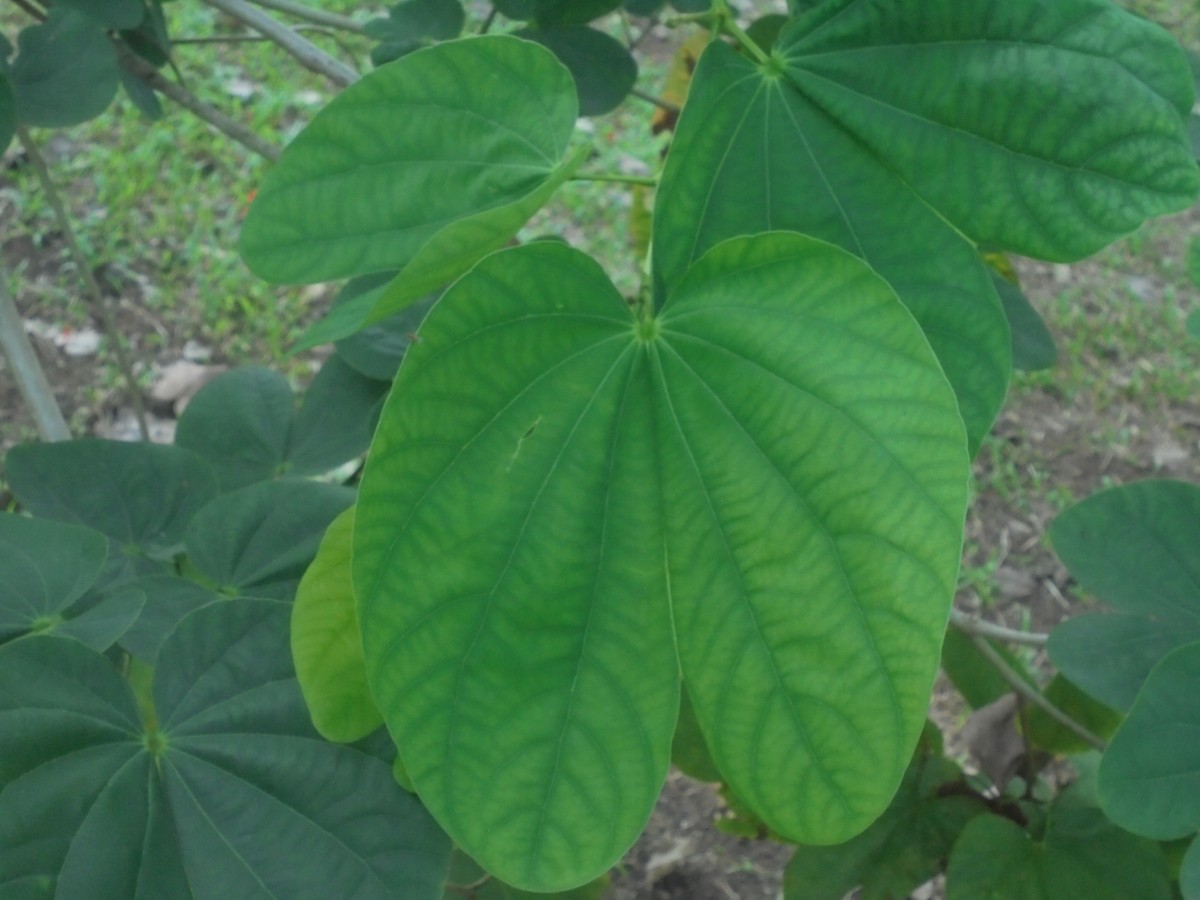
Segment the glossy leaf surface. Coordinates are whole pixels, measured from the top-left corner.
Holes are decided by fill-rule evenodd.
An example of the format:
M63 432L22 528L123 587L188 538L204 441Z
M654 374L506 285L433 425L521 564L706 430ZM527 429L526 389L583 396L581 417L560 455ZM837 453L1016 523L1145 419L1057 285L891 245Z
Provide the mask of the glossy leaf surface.
M217 481L210 466L197 455L178 447L96 440L81 440L47 444L27 444L11 448L5 459L6 474L13 491L25 507L36 516L85 525L105 534L115 543L117 550L159 558L168 557L178 551L192 516L217 494Z
M967 476L965 438L950 389L918 328L887 287L850 254L797 235L778 234L728 243L704 259L655 321L636 326L624 301L591 260L558 243L537 243L488 257L435 305L401 368L368 464L357 512L353 572L370 684L419 794L458 843L501 879L527 889L558 890L586 881L610 866L641 829L664 777L676 715L680 666L717 765L731 785L771 827L793 838L834 842L858 832L887 806L922 727L957 567Z
M1195 739L1200 727L1200 643L1194 643L1173 651L1152 671L1127 718L1110 743L1100 765L1100 797L1103 808L1114 822L1136 833L1163 840L1183 837L1200 830L1200 743Z
M1049 530L1055 551L1084 587L1114 609L1113 613L1084 615L1066 621L1052 632L1048 647L1052 659L1068 678L1104 703L1121 710L1129 709L1150 671L1171 650L1200 638L1200 486L1168 480L1150 480L1103 491L1064 511Z
M571 77L549 52L529 42L501 35L443 44L411 54L364 77L333 100L287 148L252 205L244 225L240 249L248 265L264 279L282 282L314 282L402 268L449 223L520 201L550 179L564 158L578 112Z
M950 858L946 882L948 900L1059 900L1063 898L1087 897L1096 900L1168 900L1172 895L1165 860L1157 845L1116 828L1095 808L1059 804L1052 808L1044 839L1036 841L1011 820L989 815L978 817L966 827Z
M32 637L0 648L0 725L7 739L0 743L0 894L17 897L120 897L135 900L214 900L231 897L327 898L333 896L438 898L449 852L448 842L417 803L393 784L388 765L355 749L327 744L312 731L287 655L287 606L275 603L247 601L216 606L193 615L166 644L153 688L157 728L144 726L132 690L105 658L71 641Z
M351 553L354 513L353 507L342 513L330 524L314 560L307 570L298 588L291 621L291 646L298 679L316 729L329 740L350 743L370 734L383 724L383 719L370 694L351 578Z

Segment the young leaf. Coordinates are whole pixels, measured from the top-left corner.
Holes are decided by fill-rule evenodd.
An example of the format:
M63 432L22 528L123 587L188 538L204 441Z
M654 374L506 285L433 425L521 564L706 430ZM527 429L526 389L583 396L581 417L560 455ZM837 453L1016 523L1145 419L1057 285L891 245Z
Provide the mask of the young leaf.
M218 897L359 898L439 898L449 854L449 843L420 806L392 782L389 765L356 749L324 743L312 730L287 654L287 606L265 600L213 605L190 616L163 648L152 691L156 723L143 724L132 689L103 657L72 641L33 637L0 647L0 808L0 892L7 896L114 897L161 900Z
M290 596L317 551L322 536L335 517L354 502L354 492L348 488L308 481L286 480L260 483L221 496L201 510L188 530L186 544L190 560L202 574L227 592L246 592L267 596Z
M699 60L662 178L656 203L653 259L656 289L660 298L673 289L696 259L717 243L731 237L773 229L792 229L835 243L865 260L889 283L923 328L958 397L973 452L990 428L1006 394L1011 365L1011 342L1007 321L990 278L973 247L860 142L799 92L786 78L772 76L721 42L712 42Z
M91 18L75 10L55 7L50 9L44 22L24 28L18 36L18 54L12 65L10 75L19 121L27 125L61 127L81 123L99 114L109 105L117 91L119 70L115 50L101 26Z
M1184 837L1200 829L1200 744L1194 739L1200 726L1200 641L1173 651L1154 668L1139 694L1130 714L1113 738L1100 764L1100 800L1111 820L1135 833L1162 840Z
M297 676L316 729L328 740L351 743L375 731L384 722L369 692L350 569L354 511L352 506L330 524L314 560L306 572L298 588L292 614L291 643Z
M571 76L546 49L507 35L444 43L409 55L367 75L332 101L288 147L263 185L246 218L239 247L246 262L259 276L275 282L315 282L402 268L446 226L467 217L518 202L552 178L564 157L576 123L577 105Z
M165 559L178 551L192 516L217 494L217 480L210 466L197 455L178 447L96 440L82 440L47 444L27 444L14 447L6 454L5 465L9 483L24 507L37 516L89 526L113 539L119 551Z
M737 793L774 829L796 840L841 841L865 827L892 798L921 728L957 569L967 478L965 438L952 393L918 328L884 283L851 255L795 234L774 234L723 244L702 261L657 318L636 324L624 301L592 261L562 244L538 243L490 256L451 288L430 314L397 377L365 474L357 513L353 568L370 685L420 796L465 850L502 879L525 889L561 890L600 874L625 850L643 824L664 777L676 714L680 665L716 765Z
M1150 480L1103 491L1066 510L1053 523L1049 532L1056 552L1079 582L1117 612L1085 615L1065 621L1052 632L1047 648L1053 661L1070 680L1102 702L1119 710L1129 709L1152 668L1173 649L1200 639L1200 509L1200 487L1183 482Z

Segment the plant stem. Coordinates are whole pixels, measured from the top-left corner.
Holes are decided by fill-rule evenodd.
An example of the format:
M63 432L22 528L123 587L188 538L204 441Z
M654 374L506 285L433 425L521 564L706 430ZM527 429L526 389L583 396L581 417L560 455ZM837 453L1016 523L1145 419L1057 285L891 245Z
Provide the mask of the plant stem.
M967 614L952 608L950 616L950 624L965 634L991 638L1011 643L1032 646L1043 646L1047 643L1048 634L1029 632L1008 628Z
M1041 709L1054 720L1095 748L1103 752L1107 746L1106 742L1053 704L1039 691L1016 673L985 638L977 634L969 634L969 639L1015 693Z
M142 395L125 344L88 259L79 243L69 217L45 160L25 127L18 125L17 130L18 137L33 166L83 283L93 314L110 340L117 365L126 383L130 400L142 439L148 441L150 436Z
M569 181L616 183L649 186L657 186L658 179L653 176L640 176L609 173L580 173L570 177Z
M363 26L356 21L348 17L314 8L302 3L298 3L293 0L251 0L257 5L280 12L317 24L358 34L365 34Z
M489 10L479 30L479 35L487 34L495 20L497 16L498 11L495 5L492 5Z
M0 270L0 347L7 358L18 388L43 439L47 441L69 440L71 436L44 372L25 332L23 322L7 286L7 274Z
M325 76L342 87L346 87L358 80L359 76L355 70L329 55L299 35L295 31L242 0L204 0L207 4L233 17L245 25L269 38L296 59L302 66Z
M630 90L631 95L666 111L674 113L678 113L682 110L679 105L636 88Z
M746 32L737 24L735 12L729 7L728 0L716 0L714 10L718 16L718 20L721 30L728 34L761 65L766 65L770 64L770 58Z
M250 151L271 161L277 160L281 153L281 148L263 139L219 109L198 98L187 89L166 78L149 64L125 50L121 55L121 62L124 67L156 90Z
M14 4L31 16L39 21L44 21L46 17L46 13L35 5L25 0L13 0Z

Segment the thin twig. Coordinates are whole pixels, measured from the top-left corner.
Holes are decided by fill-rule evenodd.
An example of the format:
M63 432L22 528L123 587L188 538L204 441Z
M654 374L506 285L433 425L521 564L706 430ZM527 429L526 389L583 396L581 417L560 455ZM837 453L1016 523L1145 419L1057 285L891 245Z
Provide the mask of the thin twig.
M672 102L643 91L637 88L633 88L629 93L633 96L668 112L674 113L678 114L681 110L680 106Z
M14 4L31 16L39 21L45 21L46 17L46 13L42 10L26 0L13 0Z
M0 348L8 360L14 379L43 439L47 441L69 440L71 435L43 370L25 332L22 319L7 286L7 274L0 270Z
M489 10L479 30L479 35L487 34L495 20L497 16L498 11L495 5L492 5Z
M365 30L362 24L348 17L314 8L307 5L289 0L251 0L257 5L293 16L320 25L358 34L364 34Z
M1038 690L1022 678L989 643L985 638L977 634L968 634L969 639L1015 693L1041 709L1054 720L1095 748L1103 752L1107 746L1106 742L1053 704Z
M200 99L187 89L169 80L150 65L127 51L121 52L121 62L124 68L143 80L147 84L250 151L271 161L277 160L282 152L279 147L263 139L216 107Z
M950 623L959 630L969 635L977 635L1016 644L1032 646L1045 646L1049 636L1044 633L1029 632L1010 628L969 615L953 608L950 614Z
M231 16L245 25L269 38L292 56L305 67L326 77L345 88L359 79L359 74L353 69L330 55L302 37L295 31L242 0L204 0L207 4Z
M659 180L653 176L641 176L605 173L580 173L570 177L569 181L582 182L600 182L650 186L656 186Z
M44 158L24 126L17 126L18 137L34 169L83 282L86 294L90 299L91 310L111 342L115 359L126 384L130 400L142 439L148 441L150 436L142 394L125 344L88 259L79 243L60 195Z

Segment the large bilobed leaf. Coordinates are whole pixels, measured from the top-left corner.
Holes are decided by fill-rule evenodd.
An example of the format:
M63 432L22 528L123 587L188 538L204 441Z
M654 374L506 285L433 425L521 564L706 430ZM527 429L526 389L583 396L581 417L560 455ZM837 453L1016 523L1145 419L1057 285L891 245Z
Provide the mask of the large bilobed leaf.
M656 199L653 261L659 298L672 290L695 260L715 244L733 236L775 229L795 230L828 240L860 256L888 281L921 325L958 396L973 453L1003 404L1011 367L1011 342L1007 321L989 275L972 246L888 168L784 78L772 77L719 41L711 43L698 64Z
M199 512L189 529L186 542L189 557L196 569L226 592L290 597L304 572L315 556L321 539L330 523L355 500L353 489L309 481L287 480L255 484L219 497Z
M299 411L288 380L281 374L262 367L243 367L221 375L196 394L181 417L176 432L176 443L206 458L216 470L223 490L231 490L284 475L314 475L328 471L366 451L386 386L351 369L339 359L330 358L311 383Z
M16 897L118 897L139 900L210 900L223 897L362 898L438 898L449 852L448 842L413 798L393 784L388 764L357 750L325 743L313 732L289 663L286 605L262 600L220 605L192 614L165 646L152 689L157 723L143 724L133 692L105 658L72 641L32 637L0 648L0 861L0 895Z
M1200 830L1200 742L1196 739L1200 729L1200 641L1175 650L1160 662L1146 681L1126 721L1115 734L1100 764L1100 797L1103 808L1113 821L1132 832L1163 840L1184 837Z
M968 793L961 770L943 756L918 753L886 812L862 834L841 845L823 847L799 846L784 875L784 895L787 900L840 900L861 884L860 900L889 900L910 895L913 890L938 874L960 833L972 819L986 811L986 806Z
M4 513L0 518L0 631L0 640L24 632L39 623L45 623L62 614L89 589L98 577L107 556L108 548L104 536L90 529L51 521L44 521Z
M210 466L198 456L179 447L97 440L82 440L47 444L27 444L11 448L4 462L10 486L25 508L39 517L85 525L106 534L121 552L167 558L179 550L191 517L217 493L217 480Z
M106 28L119 29L134 29L141 23L145 15L145 8L140 0L58 0L56 6L77 11L88 16Z
M1054 548L1073 576L1088 590L1116 610L1112 613L1083 615L1066 621L1053 631L1047 648L1053 661L1070 680L1104 703L1121 710L1129 709L1151 669L1173 649L1200 639L1200 487L1182 482L1154 479L1103 491L1066 510L1053 523L1050 533Z
M575 82L579 98L579 112L585 116L601 115L614 109L626 98L636 82L638 69L635 59L624 45L608 34L584 25L550 25L521 30L515 35L545 46L568 68Z
M44 22L24 28L18 36L18 55L12 65L10 76L15 97L17 117L23 124L50 127L70 126L90 119L102 112L115 96L119 82L117 56L112 44L100 25L80 12L63 8L51 8Z
M146 601L137 619L120 637L120 645L134 656L150 665L154 664L162 644L188 614L204 606L231 600L200 584L175 575L151 575L127 583L129 588L141 591L146 596Z
M291 622L291 646L298 679L316 729L329 740L349 743L358 740L379 728L384 723L369 691L351 576L351 551L354 511L351 507L330 524L314 560L305 573L297 591Z
M1157 845L1116 828L1095 808L1060 803L1051 809L1045 837L1037 842L1011 820L995 816L980 816L969 823L955 846L949 862L946 881L947 900L1062 900L1087 897L1091 900L1169 900L1172 895L1165 859Z
M624 300L591 260L560 243L535 243L486 258L435 305L401 367L369 458L356 514L353 572L370 686L421 798L460 845L499 878L525 889L560 890L593 878L619 858L645 822L665 774L677 710L680 666L717 766L733 788L772 828L797 840L836 842L859 832L884 809L898 785L923 723L957 568L968 474L965 435L948 385L916 324L884 283L850 254L795 234L775 234L729 242L705 258L656 319L635 325Z
M556 176L574 130L577 107L571 76L545 48L507 36L489 36L442 44L413 53L367 75L333 100L293 142L265 181L246 218L239 249L247 263L259 276L278 282L315 282L402 268L446 227L461 219L517 203Z

